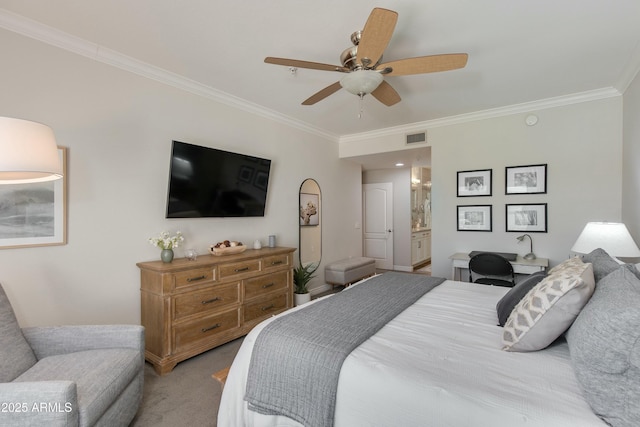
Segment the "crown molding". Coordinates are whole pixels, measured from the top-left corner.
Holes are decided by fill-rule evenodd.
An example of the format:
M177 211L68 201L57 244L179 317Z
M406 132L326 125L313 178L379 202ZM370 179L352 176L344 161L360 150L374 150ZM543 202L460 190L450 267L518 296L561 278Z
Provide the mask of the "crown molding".
M338 141L338 136L299 120L208 86L120 53L25 17L0 8L0 27L19 34L91 59L156 81L221 103L232 107L321 137L336 142Z
M414 123L367 132L340 136L275 111L224 92L104 47L9 11L0 7L0 28L20 34L97 61L221 103L235 108L335 142L346 143L424 130L428 129L543 109L620 96L635 76L640 64L640 45L638 49L638 55L634 55L631 59L638 58L625 69L635 70L620 77L619 90L612 87L481 111Z
M612 87L600 89L573 94L565 96L557 97L481 111L419 122L393 127L386 128L368 132L339 136L339 144L368 140L375 138L400 135L417 131L423 131L427 129L458 124L528 112L557 107L614 97L622 95L620 91Z

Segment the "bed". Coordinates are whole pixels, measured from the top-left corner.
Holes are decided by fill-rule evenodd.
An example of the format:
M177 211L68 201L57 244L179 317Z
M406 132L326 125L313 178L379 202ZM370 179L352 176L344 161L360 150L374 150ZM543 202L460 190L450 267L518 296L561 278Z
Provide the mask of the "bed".
M333 422L336 427L371 426L541 426L583 427L608 425L592 409L576 376L567 341L562 335L541 351L504 351L503 328L497 325L496 305L510 289L446 280L419 298L351 352L343 361L337 384ZM282 415L267 415L249 409L245 396L254 345L263 330L276 320L316 304L329 304L334 296L328 296L264 321L247 335L232 365L223 391L218 418L218 426L299 426L304 424ZM377 275L343 291L348 292L381 277ZM625 420L619 423L614 420L613 425L625 425Z

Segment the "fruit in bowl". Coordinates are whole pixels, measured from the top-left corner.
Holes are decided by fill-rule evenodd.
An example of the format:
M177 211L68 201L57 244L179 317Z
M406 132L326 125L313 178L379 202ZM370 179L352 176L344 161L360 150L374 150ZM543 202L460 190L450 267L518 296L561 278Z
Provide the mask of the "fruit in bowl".
M217 256L222 255L231 254L235 254L243 252L246 250L246 246L242 242L225 240L209 247L210 253Z

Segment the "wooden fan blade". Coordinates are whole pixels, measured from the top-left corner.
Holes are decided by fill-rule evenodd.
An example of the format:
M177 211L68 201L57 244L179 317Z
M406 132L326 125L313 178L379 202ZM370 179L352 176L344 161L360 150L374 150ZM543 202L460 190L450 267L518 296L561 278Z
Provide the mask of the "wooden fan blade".
M398 18L397 12L380 8L374 8L369 17L363 30L357 49L357 54L356 59L357 63L366 66L372 67L379 61L391 38ZM368 63L363 63L364 58L369 59Z
M301 105L312 105L322 100L336 92L342 88L339 81L321 90L304 101Z
M392 86L385 81L383 81L371 94L379 101L387 106L391 106L399 102L401 99L399 95Z
M447 54L427 56L403 59L382 64L377 67L378 69L391 68L391 72L384 74L387 76L397 76L418 74L445 71L457 69L465 67L467 62L468 56L465 52L458 54Z
M299 68L304 68L311 69L328 71L349 72L350 70L342 66L320 63L299 60L282 58L270 57L266 57L263 62L277 65L281 65Z

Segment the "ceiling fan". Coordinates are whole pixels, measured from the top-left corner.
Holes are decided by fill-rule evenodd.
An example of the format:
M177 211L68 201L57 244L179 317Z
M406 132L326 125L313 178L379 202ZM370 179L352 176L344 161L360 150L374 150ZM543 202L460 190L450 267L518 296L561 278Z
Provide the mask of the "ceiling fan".
M301 105L312 105L322 100L343 88L361 98L370 93L379 101L388 106L392 106L401 100L400 96L391 85L384 80L384 76L399 76L452 70L465 67L468 57L466 53L434 55L410 58L381 63L382 56L392 36L398 17L397 12L381 8L374 8L371 13L362 31L357 31L350 36L354 46L346 49L341 55L341 66L291 59L271 57L264 58L266 63L288 66L294 68L303 68L327 71L334 71L346 74L341 80L319 91L304 101Z

